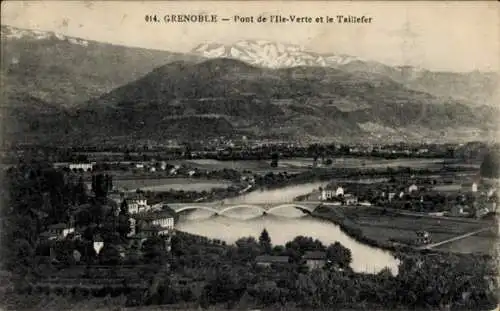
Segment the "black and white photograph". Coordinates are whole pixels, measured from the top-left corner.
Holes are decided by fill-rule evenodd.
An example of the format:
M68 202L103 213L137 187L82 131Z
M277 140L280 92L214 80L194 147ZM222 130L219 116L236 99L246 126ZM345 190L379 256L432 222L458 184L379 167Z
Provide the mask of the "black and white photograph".
M500 299L499 181L500 175L500 2L488 1L3 1L1 5L0 214L0 311L168 311L357 311L366 310L381 311L498 311Z

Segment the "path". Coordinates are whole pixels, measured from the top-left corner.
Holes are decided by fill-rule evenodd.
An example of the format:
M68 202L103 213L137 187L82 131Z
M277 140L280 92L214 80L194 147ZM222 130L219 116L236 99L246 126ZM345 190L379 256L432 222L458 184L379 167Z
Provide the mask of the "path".
M443 241L425 245L417 248L418 249L422 250L426 249L430 249L449 243L463 239L477 234L486 231L493 229L493 227L487 227L489 228L485 228L481 229L451 238Z

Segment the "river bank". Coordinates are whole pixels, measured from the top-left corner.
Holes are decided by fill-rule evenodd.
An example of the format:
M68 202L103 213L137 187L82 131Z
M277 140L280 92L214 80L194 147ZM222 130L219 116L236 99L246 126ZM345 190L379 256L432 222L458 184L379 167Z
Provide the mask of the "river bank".
M449 252L467 254L475 253L479 255L493 256L496 237L495 232L485 232L461 241L461 248L445 246L430 250L419 250L412 244L416 237L416 232L421 230L429 232L433 242L443 241L484 228L484 226L493 226L494 222L478 221L464 221L460 219L430 217L411 215L406 215L371 207L354 207L336 206L332 208L324 206L317 208L311 215L318 218L330 221L341 228L344 233L361 243L396 253L401 252L405 253L426 252Z
M343 232L358 242L366 245L378 248L384 250L392 252L408 252L414 249L409 247L397 246L389 242L385 242L370 238L364 234L361 227L351 220L344 215L338 212L338 210L326 208L323 206L319 206L315 211L311 213L311 216L317 218L329 221L340 227Z

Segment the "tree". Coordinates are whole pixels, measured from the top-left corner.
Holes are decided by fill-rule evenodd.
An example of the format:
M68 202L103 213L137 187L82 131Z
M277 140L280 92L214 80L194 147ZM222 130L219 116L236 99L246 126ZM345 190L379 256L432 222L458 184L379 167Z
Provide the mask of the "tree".
M244 262L254 261L255 257L260 253L260 247L255 238L251 237L245 237L247 238L242 238L238 239L235 243L237 247L237 253L238 259Z
M124 238L131 232L130 213L129 215L128 206L126 200L123 200L120 207L120 210L118 218L118 223L117 230L121 237Z
M190 159L192 158L191 154L192 150L191 152L191 147L188 143L187 145L186 143L184 153L186 159Z
M500 176L500 160L499 162L500 157L496 154L495 154L490 151L490 152L486 153L486 154L480 167L480 172L481 176L489 178L499 178Z
M227 302L237 300L239 297L239 286L238 277L230 270L228 271L219 271L214 279L208 282L204 289L204 291L207 295L209 299L209 302L214 304L217 303Z
M267 253L265 254L270 254L272 250L272 248L271 239L267 230L265 228L261 233L259 237L259 244L263 252Z
M338 242L334 242L336 243L329 245L327 249L326 250L326 256L329 263L329 265L336 265L342 268L348 268L350 264L352 261L352 255L350 249L347 248Z
M84 182L82 176L80 176L77 184L74 191L75 191L76 204L84 204L88 202L88 199Z
M103 174L99 173L100 174L93 175L92 178L92 190L96 198L106 198L109 191L112 190L113 185L112 182L112 176L107 174Z
M144 258L149 262L159 262L163 261L166 257L166 253L165 244L164 240L160 237L153 237L149 238L145 241L144 242L142 246L142 251L144 254Z
M318 239L314 240L313 238L309 237L302 236L298 236L293 239L293 240L286 243L285 246L287 250L293 250L297 252L301 255L302 255L307 251L323 251L325 248L323 244Z
M116 247L109 243L105 243L105 244L103 248L99 253L99 260L101 264L108 265L116 265L120 263L121 261L121 257L119 252L116 248Z
M278 167L279 155L277 152L274 152L271 157L272 159L271 163L271 167Z

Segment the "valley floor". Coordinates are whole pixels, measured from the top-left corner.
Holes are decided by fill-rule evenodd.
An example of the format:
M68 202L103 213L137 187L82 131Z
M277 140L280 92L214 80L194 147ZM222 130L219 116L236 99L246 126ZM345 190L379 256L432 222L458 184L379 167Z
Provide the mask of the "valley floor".
M379 210L372 207L335 207L335 211L317 211L318 216L331 220L340 225L347 231L357 231L361 238L373 241L374 246L387 247L408 243L415 239L415 232L421 230L429 232L433 243L443 241L471 232L488 227L493 229L462 239L438 246L433 250L460 253L492 254L498 238L498 226L494 219L486 220L473 220L457 218L428 217L424 215L403 215Z

